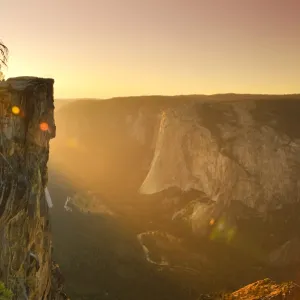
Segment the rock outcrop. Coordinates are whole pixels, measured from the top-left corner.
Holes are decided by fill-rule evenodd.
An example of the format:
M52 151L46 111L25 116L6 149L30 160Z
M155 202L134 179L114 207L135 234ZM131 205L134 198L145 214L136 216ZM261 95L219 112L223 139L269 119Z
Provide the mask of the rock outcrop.
M292 282L288 282L279 284L267 278L250 284L234 292L229 294L219 293L220 294L202 295L200 296L199 300L298 300L300 296L300 286Z
M0 253L0 278L14 294L14 299L28 299L32 300L53 299L63 299L62 286L56 287L50 283L57 281L52 276L54 267L52 262L51 251L52 247L49 209L52 205L47 188L48 175L47 168L47 163L49 155L49 140L55 136L56 130L54 121L53 86L54 80L31 77L17 77L0 83L0 185L0 234L1 238Z
M247 300L251 299L256 300L298 300L300 296L300 290L299 286L291 282L281 284L277 284L269 279L265 279L254 283L250 284L239 290L223 298L225 300L235 300L233 299L242 300Z

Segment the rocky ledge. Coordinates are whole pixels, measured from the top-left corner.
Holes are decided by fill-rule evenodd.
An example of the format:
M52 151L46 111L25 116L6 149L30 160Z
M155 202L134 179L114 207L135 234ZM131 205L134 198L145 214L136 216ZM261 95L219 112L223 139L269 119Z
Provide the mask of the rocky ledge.
M228 296L228 300L231 299L237 299L241 300L252 299L261 300L259 299L270 300L296 300L300 298L300 290L299 286L294 283L290 282L289 283L277 284L269 279L265 279L248 285L245 287L235 292Z

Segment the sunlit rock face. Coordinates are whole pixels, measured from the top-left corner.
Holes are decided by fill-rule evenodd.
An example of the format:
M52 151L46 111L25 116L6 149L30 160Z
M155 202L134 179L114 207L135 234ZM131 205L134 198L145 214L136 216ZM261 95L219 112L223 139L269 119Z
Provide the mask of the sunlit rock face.
M0 178L1 182L0 195L0 234L1 238L0 253L0 279L14 292L14 299L63 299L64 295L61 293L62 285L51 286L58 280L51 277L53 266L51 256L51 232L49 216L49 206L51 206L51 199L46 199L45 190L47 186L47 164L49 153L49 140L54 137L56 130L53 113L54 109L53 100L53 80L30 77L18 77L0 83L0 150Z
M171 187L177 187L184 191L194 189L204 192L211 200L228 206L233 200L240 201L247 206L263 212L269 209L280 208L281 204L299 202L300 192L299 168L300 164L300 142L295 115L296 111L300 114L300 105L295 101L288 101L278 100L274 101L262 100L257 101L243 100L234 102L191 103L166 110L162 115L155 151L151 166L146 178L140 189L141 193L148 194L156 193Z
M253 283L246 286L231 294L225 295L222 297L216 297L213 299L236 299L245 300L249 299L266 300L274 300L278 299L287 300L295 300L299 299L300 295L300 289L298 285L292 282L285 283L281 284L277 284L269 279L264 279Z

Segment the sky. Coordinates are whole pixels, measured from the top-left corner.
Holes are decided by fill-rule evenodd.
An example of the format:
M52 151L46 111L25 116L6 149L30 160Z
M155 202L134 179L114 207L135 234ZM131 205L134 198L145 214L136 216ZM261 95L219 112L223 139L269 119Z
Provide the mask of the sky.
M10 0L1 2L1 29L0 38L10 50L8 70L4 70L7 77L30 76L50 77L55 79L55 98L108 98L116 96L163 95L232 93L254 93L283 94L300 92L300 0L50 0Z

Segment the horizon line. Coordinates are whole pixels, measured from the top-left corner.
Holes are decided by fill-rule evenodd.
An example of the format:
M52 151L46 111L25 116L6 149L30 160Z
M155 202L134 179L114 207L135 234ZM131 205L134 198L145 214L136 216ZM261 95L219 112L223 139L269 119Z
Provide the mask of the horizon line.
M74 97L54 97L55 100L60 100L64 101L71 100L101 100L99 101L105 100L109 100L123 98L131 98L152 97L189 97L202 96L206 97L219 96L230 96L228 95L237 96L300 96L300 92L298 93L273 94L271 93L234 93L230 92L232 93L226 93L204 94L178 94L174 95L152 94L146 95L124 96L115 96L107 98L91 97L78 97L80 98Z

